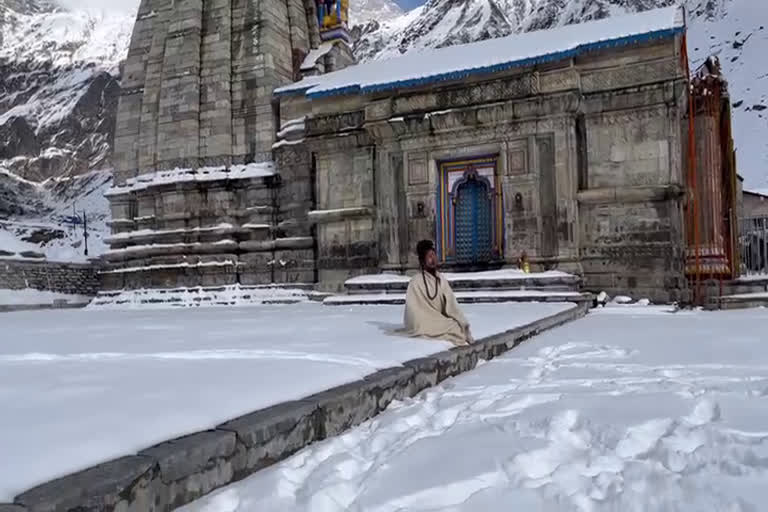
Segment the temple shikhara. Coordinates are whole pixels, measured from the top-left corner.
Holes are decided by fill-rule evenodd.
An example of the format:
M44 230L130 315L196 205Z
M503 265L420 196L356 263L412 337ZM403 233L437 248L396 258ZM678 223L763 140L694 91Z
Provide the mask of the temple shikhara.
M385 272L405 274L419 268L414 248L420 239L433 239L443 267L456 272L516 267L523 255L533 271L559 270L579 277L583 289L626 294L660 301L689 300L701 281L732 278L738 274L735 209L737 186L727 85L714 58L699 69L688 69L685 11L671 8L404 55L390 60L356 63L350 45L348 0L142 0L123 75L116 134L116 181L109 195L113 219L105 282L108 289L170 288L240 284L300 283L335 292L354 276Z

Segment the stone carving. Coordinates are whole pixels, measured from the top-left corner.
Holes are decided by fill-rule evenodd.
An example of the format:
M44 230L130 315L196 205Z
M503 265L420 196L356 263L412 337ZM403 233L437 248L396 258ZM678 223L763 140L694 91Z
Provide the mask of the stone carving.
M515 175L527 174L527 155L525 149L514 149L509 151L508 162L508 174Z
M364 120L364 111L355 111L337 114L321 116L316 116L308 119L306 123L307 134L311 136L332 133L337 133L349 130L362 128Z
M619 125L632 123L636 121L660 118L666 119L667 107L663 105L640 109L629 109L613 111L606 111L598 114L587 116L587 121L588 125L602 124L613 125Z
M582 90L587 91L609 90L649 83L654 83L680 75L678 59L668 59L663 61L648 63L634 64L616 69L604 70L582 74L581 79Z
M426 160L422 157L415 159L410 159L408 165L408 171L409 185L416 185L425 184L429 182Z
M475 104L529 96L538 93L537 81L531 73L527 73L518 77L488 82L436 93L435 96L438 109ZM399 111L400 104L397 105Z

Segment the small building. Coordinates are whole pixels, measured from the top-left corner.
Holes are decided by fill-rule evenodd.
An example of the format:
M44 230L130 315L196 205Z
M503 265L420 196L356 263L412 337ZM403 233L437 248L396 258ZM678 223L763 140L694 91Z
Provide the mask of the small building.
M741 202L740 231L740 241L742 260L742 271L746 273L761 274L768 274L768 194L756 191L743 190Z
M756 218L761 217L768 218L768 193L747 190L743 190L742 218L745 219Z
M177 13L171 2L143 0L138 21L152 12L169 22L182 14L200 23L173 22L189 27L167 41L145 22L135 29L118 116L118 176L110 197L114 220L105 284L111 288L162 287L283 282L311 283L323 290L338 290L350 276L387 271L407 273L419 267L413 249L418 239L434 238L443 266L457 271L514 266L523 253L537 270L558 269L581 275L586 288L668 300L685 300L691 274L734 274L734 220L725 222L735 203L736 182L726 85L714 60L693 81L688 70L684 10L672 8L410 54L393 59L354 65L346 33L346 1L315 3L311 1L265 2L261 37L247 43L239 9ZM700 101L711 90L717 89L715 100ZM166 60L180 73L168 75ZM188 37L190 59L177 58L185 52ZM282 15L288 29L277 28Z

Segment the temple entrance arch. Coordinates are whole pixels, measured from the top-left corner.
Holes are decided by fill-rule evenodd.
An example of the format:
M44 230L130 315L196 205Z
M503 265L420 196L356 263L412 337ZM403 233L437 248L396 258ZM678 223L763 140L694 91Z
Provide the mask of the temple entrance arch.
M439 182L437 205L437 236L438 256L443 263L460 265L481 266L502 260L503 254L503 226L501 189L498 182L496 156L491 156L462 160L438 162Z

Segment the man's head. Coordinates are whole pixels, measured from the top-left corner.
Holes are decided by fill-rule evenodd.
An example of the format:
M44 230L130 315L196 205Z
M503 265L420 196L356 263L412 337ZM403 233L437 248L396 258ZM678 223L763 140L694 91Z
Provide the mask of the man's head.
M431 240L423 240L417 243L416 251L421 265L427 271L434 272L437 268L437 256L435 251L434 244Z

